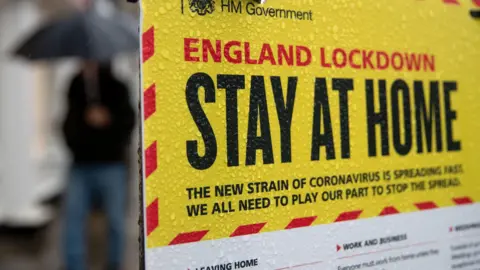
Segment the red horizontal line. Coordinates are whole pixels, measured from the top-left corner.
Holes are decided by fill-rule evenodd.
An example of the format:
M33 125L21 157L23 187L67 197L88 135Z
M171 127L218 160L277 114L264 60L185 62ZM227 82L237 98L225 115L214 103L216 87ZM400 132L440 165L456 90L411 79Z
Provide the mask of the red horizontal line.
M175 245L188 243L197 242L201 240L209 231L207 230L203 230L205 231L199 231L184 233L179 234L168 244L171 245Z
M439 242L437 241L428 241L426 242L414 243L414 244L398 247L386 249L375 251L368 252L341 257L337 258L338 260L351 258L354 257L363 256L372 254L381 253L394 250L398 250L408 248L415 246L422 246L435 243Z
M274 270L280 270L293 269L301 267L314 265L319 264L324 262L322 261L316 261L314 262L301 264L288 267L278 268Z
M473 200L469 197L460 197L456 198L453 198L454 203L458 205L471 204L473 203Z
M311 217L297 218L292 220L287 226L285 229L291 229L296 228L305 227L309 226L316 220L317 216L313 216Z
M431 201L429 201L425 202L415 203L415 206L420 210L428 210L438 208L438 207L435 203Z
M456 240L460 238L467 238L471 239L472 238L476 238L480 237L480 234L472 234L458 235L459 234L449 237L451 240Z
M392 206L388 206L383 209L379 215L382 216L389 215L398 214L399 212L396 208Z
M443 2L447 4L452 4L459 5L461 4L457 1L459 0L443 0Z
M415 246L421 246L431 244L438 242L439 241L429 241L427 242L422 242L409 245L405 246L387 249L369 252L357 254L349 256L347 256L336 258L338 260L344 259L361 256L378 253L381 253L394 250L398 250L407 248ZM292 269L301 267L306 266L318 264L322 263L324 261L315 261L315 262L300 264L287 267L280 268L274 269L277 270L281 270Z
M340 222L345 221L358 219L363 210L358 210L354 211L344 212L339 215L335 221L336 222Z
M238 227L230 236L231 237L232 237L255 234L259 233L266 224L267 223L256 223L258 224L243 225Z

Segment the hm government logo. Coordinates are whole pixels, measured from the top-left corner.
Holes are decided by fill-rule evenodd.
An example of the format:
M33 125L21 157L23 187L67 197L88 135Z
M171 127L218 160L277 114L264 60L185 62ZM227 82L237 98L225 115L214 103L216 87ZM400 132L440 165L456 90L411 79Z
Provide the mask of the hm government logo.
M215 10L215 1L213 0L188 0L189 2L189 7L192 12L196 13L201 16L205 16L206 14L210 14L214 12Z
M251 16L262 18L267 18L282 19L298 21L313 21L314 14L311 9L302 10L283 8L278 8L270 6L262 5L265 1L261 0L251 0L247 1L243 0L181 0L181 13L185 15L185 9L189 9L192 14L196 14L203 17L216 11L216 1L218 4L218 12Z

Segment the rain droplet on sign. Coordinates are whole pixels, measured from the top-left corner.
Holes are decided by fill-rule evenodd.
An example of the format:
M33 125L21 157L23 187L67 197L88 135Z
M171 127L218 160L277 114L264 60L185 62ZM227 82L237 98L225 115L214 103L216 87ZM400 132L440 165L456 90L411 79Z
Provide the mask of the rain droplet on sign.
M162 49L161 54L163 57L168 59L170 56L169 57L169 52L167 50L163 50Z

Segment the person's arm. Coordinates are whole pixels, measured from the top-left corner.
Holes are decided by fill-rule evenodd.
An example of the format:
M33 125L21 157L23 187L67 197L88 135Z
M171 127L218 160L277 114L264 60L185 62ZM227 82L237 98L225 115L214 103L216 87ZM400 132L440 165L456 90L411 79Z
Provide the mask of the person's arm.
M82 134L79 134L81 121L80 122L82 112L79 104L80 101L78 80L76 77L71 83L69 87L66 101L67 107L67 113L64 121L62 127L62 129L65 141L68 147L71 151L75 151L79 146L79 138Z
M121 143L128 143L131 133L135 123L135 114L133 108L131 104L130 96L127 88L124 84L118 83L115 88L115 101L114 111L111 112L112 129L115 135L114 139Z

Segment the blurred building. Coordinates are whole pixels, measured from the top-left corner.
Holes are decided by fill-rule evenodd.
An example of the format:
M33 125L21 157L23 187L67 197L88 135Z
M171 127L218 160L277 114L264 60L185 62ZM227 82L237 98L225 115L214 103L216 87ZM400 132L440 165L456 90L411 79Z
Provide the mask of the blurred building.
M70 161L63 144L59 127L64 115L65 91L72 73L76 71L76 60L68 60L51 63L31 63L13 56L11 52L24 38L44 22L67 14L84 0L0 0L0 199L0 226L23 227L35 227L44 225L53 218L53 212L43 202L62 193L65 182L65 174ZM132 96L137 101L138 81L138 64L137 55L115 60L116 71L131 84ZM116 4L137 13L137 6L121 1ZM135 153L135 145L131 153Z

